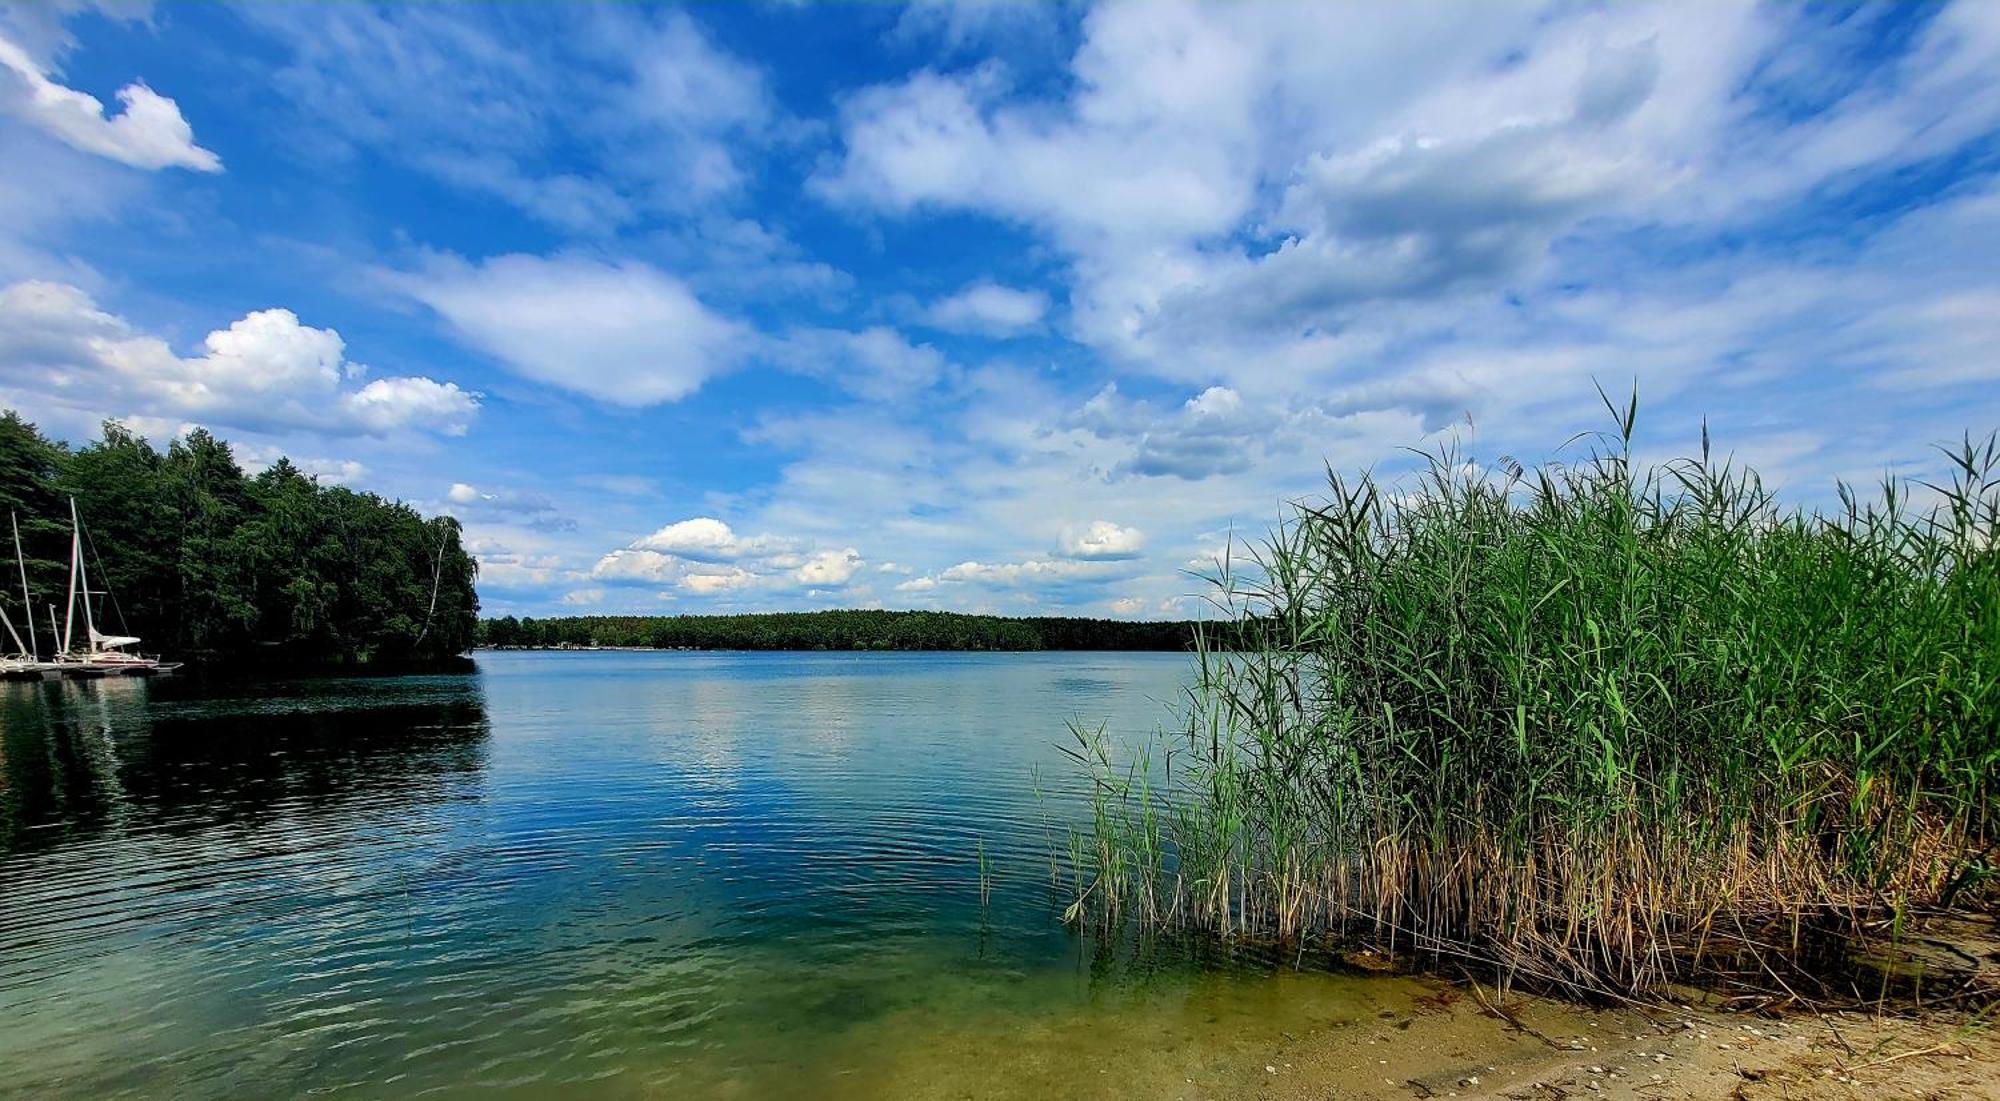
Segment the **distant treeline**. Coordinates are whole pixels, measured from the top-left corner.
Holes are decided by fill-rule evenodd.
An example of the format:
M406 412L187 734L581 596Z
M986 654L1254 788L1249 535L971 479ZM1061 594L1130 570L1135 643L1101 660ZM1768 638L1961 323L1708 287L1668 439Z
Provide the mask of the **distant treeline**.
M69 499L74 497L88 538L84 554L93 589L110 591L92 604L100 632L140 636L142 650L182 658L230 658L290 664L427 662L458 654L471 647L477 621L476 564L461 546L459 524L449 517L425 518L406 504L318 482L285 459L248 478L225 443L199 428L160 451L118 424L106 423L101 440L76 448L50 441L10 410L0 415L0 526L16 514L24 546L38 647L45 656L52 650L49 604L60 622L68 584L70 549ZM10 532L0 527L6 565L0 599L18 626L24 618Z
M1190 622L1138 622L1070 617L1004 617L925 611L854 610L737 615L634 616L594 616L541 619L504 617L479 622L479 644L498 647L592 646L765 650L902 650L923 651L1152 650L1177 651L1191 648L1195 626Z

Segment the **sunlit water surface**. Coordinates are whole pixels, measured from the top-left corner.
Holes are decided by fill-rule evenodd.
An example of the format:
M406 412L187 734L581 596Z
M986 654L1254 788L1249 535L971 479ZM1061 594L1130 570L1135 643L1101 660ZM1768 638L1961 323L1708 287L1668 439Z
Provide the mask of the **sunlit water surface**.
M183 680L0 684L0 1092L34 1096L207 1096L480 1094L650 1096L1116 1095L1175 1089L1284 1031L1364 1019L1409 992L1377 983L1188 957L1159 947L1095 945L1064 927L1050 880L1051 847L1082 811L1082 788L1057 747L1073 719L1134 739L1168 724L1188 660L1153 654L947 655L895 654L511 653L481 655L472 674L220 684ZM982 905L978 852L990 864L990 899ZM1139 1081L1126 1054L1152 1051Z

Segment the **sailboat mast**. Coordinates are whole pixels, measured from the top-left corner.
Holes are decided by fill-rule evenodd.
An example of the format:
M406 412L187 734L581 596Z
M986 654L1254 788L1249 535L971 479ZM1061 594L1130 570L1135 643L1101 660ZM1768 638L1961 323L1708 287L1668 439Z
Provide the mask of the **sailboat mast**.
M72 497L70 503L72 515L72 552L61 644L62 652L66 655L72 653L73 630L78 574L81 564L80 529L75 501Z
M77 565L77 577L82 598L82 608L89 654L97 654L99 633L95 627L91 606L91 597L83 549L80 519L77 515L75 501L72 497L74 555Z
M25 570L25 559L18 524L18 516L10 511L10 521L17 554L17 566L19 571L31 660L39 661L39 657L33 620L32 599Z

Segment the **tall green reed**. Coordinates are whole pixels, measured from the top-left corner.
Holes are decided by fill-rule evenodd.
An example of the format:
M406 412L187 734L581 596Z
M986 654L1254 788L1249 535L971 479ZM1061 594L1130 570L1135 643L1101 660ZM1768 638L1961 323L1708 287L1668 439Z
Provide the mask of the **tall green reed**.
M1705 429L1698 455L1641 469L1631 457L1637 401L1608 406L1616 430L1587 436L1578 461L1475 470L1453 444L1431 454L1411 485L1330 472L1326 498L1296 505L1246 561L1224 561L1209 596L1222 615L1204 634L1167 785L1153 785L1150 754L1120 761L1102 737L1079 732L1072 756L1096 778L1092 828L1072 836L1073 918L1283 940L1337 936L1494 966L1502 975L1611 994L1649 991L1707 968L1771 965L1802 953L1810 933L1991 897L2000 794L2000 461L1993 439L1945 451L1952 476L1937 485L1886 480L1871 499L1844 485L1832 514L1786 509L1753 471L1711 453Z

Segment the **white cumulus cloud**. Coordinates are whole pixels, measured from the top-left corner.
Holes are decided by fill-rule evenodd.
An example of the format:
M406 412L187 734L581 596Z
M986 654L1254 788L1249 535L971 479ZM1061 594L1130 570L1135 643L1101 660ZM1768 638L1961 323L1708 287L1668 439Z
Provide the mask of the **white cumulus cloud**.
M145 169L181 167L207 172L221 171L221 161L213 152L195 145L191 128L173 99L161 96L142 83L129 84L116 93L123 110L107 117L103 103L90 95L54 82L18 43L0 35L0 110L21 117L76 149Z
M1074 528L1063 532L1060 549L1063 556L1072 559L1105 561L1137 558L1145 545L1144 535L1137 529L1098 519L1081 528Z
M766 535L739 537L727 523L711 517L697 517L669 524L634 543L634 548L659 552L694 561L726 562L749 558L765 558L789 553L794 547L793 542Z
M305 326L290 309L257 310L206 337L198 355L180 356L162 339L137 332L123 319L101 309L85 292L68 284L28 281L0 288L0 387L10 403L29 410L54 409L65 420L138 417L171 419L259 431L299 429L331 434L384 436L410 429L461 435L479 408L478 395L425 377L380 378L355 387L367 369L345 359L345 344L336 331Z
M756 583L759 577L749 571L734 567L712 567L702 570L684 572L679 580L680 586L688 591L702 595L711 595L746 588Z
M805 588L829 589L845 586L864 570L866 562L856 547L816 550L808 540L767 534L740 536L727 522L711 517L696 517L672 523L600 558L589 574L593 579L607 582L673 588L699 596L717 596L751 591L782 592Z
M932 304L926 312L925 320L934 327L956 332L969 332L992 336L1014 335L1039 327L1049 308L1049 298L1045 292L1010 288L988 281L981 281Z
M665 585L675 583L681 576L686 563L670 555L648 550L627 548L612 551L602 557L590 570L590 576L596 580L644 584Z
M541 257L517 254L495 257L476 264L449 257L437 258L416 272L384 273L387 283L433 309L462 340L523 377L619 406L644 407L685 398L709 379L738 365L747 350L749 330L710 309L680 280L640 261L610 262L580 257Z
M793 575L801 584L818 587L843 585L863 567L863 560L857 551L850 547L842 550L823 552L811 556Z

